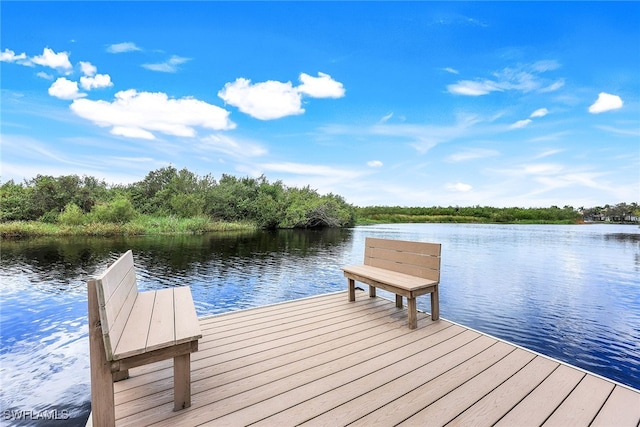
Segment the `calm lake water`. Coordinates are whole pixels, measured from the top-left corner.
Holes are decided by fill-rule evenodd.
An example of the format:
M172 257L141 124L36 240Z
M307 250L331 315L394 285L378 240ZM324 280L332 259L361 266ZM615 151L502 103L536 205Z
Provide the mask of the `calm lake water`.
M344 230L292 231L102 239L87 238L2 241L0 263L0 411L0 425L61 425L59 421L16 421L11 414L34 418L39 415L69 419L63 425L84 425L90 410L90 387L87 326L86 279L98 274L127 249L133 249L141 290L186 285L191 286L198 314L203 316L347 289L340 266L362 262L364 240L367 236L443 243L440 300L441 316L631 386L640 390L640 230L637 226L601 225L561 226L529 225L396 224L359 227ZM429 312L429 297L418 298L418 307ZM381 290L378 295L392 297Z

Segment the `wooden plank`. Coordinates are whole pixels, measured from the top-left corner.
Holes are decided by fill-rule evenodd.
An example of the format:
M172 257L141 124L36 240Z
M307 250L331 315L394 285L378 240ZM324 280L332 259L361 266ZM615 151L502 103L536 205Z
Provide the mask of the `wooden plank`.
M419 339L414 339L413 334L407 334L392 341L387 341L375 347L367 348L303 372L295 376L289 376L279 383L272 383L263 388L250 390L245 397L235 407L232 403L220 402L224 407L224 411L232 411L227 415L216 419L209 425L227 425L231 420L238 425L247 425L262 420L268 412L276 413L333 389L400 362L409 356L420 352L455 334L459 333L463 330L454 325L432 334L424 336ZM433 331L440 325L435 324L430 328L418 330L423 334ZM405 372L411 367L404 367Z
M441 256L441 244L437 243L422 242L391 239L387 239L367 237L365 240L365 248L370 247L379 247L396 250L423 254L435 256Z
M428 286L435 285L437 282L433 280L410 275L376 267L360 265L348 266L342 268L346 277L354 277L357 281L366 282L361 280L365 278L375 282L379 282L396 287L403 290L412 291Z
M101 308L100 311L105 344L105 349L108 360L113 360L117 345L121 338L130 314L138 295L137 289L132 287L125 301L115 317L110 317L105 308Z
M307 425L345 425L359 418L360 411L374 407L379 407L393 400L406 391L421 385L463 361L458 357L452 357L460 347L474 345L479 352L495 342L494 340L479 340L479 334L467 330L410 356L399 363L390 365L326 392L316 396L260 421L257 425L286 425L288 420L300 420ZM375 391L379 388L384 388L384 391ZM346 407L350 403L350 408Z
M108 301L117 290L121 283L121 279L125 277L134 264L132 251L129 250L118 258L115 262L108 267L101 275L96 278L99 280L103 280L103 293L99 294L101 301Z
M155 296L146 343L144 347L146 352L176 344L175 330L174 303L174 293L172 288L155 291Z
M122 359L131 356L144 353L148 336L156 293L154 292L139 293L133 306L129 317L120 339L116 345L114 353L114 360Z
M373 408L364 416L355 421L352 425L365 427L373 425L396 425L404 421L412 414L416 413L431 404L446 396L473 378L495 365L501 360L514 351L514 347L502 342L496 342L484 351L474 355L455 367L405 394L398 399L391 402L387 405L379 408ZM427 422L419 425L436 425L436 423ZM453 408L457 407L456 403L452 402Z
M369 377L365 377L362 381L354 382L352 387L358 387L351 392L344 391L327 395L322 402L308 408L304 421L304 426L348 425L381 408L380 413L384 413L391 403L400 399L420 387L433 390L428 384L456 367L484 351L497 342L493 339L485 336L469 335L465 332L451 339L449 343L456 345L466 339L474 338L462 345L439 357L438 354L421 353L419 356L424 364L413 371L409 371L395 377L378 374L374 373ZM413 392L418 398L426 396ZM305 410L310 405L304 405Z
M365 259L365 264L374 265L373 263L377 259L387 260L401 265L416 266L433 270L438 270L440 267L440 258L435 256L425 255L401 251L392 250L388 250L381 248L370 248Z
M391 364L400 357L410 355L412 349L420 349L425 347L424 342L416 342L415 336L424 338L455 327L442 321L442 324L434 324L411 333L404 327L386 330L386 333L374 333L368 339L355 342L336 349L331 345L314 356L299 360L265 372L230 383L221 388L210 380L206 381L206 390L200 392L195 389L201 385L194 380L194 390L201 402L214 402L216 423L225 424L231 417L236 425L245 425L257 413L274 410L274 405L262 403L276 396L283 397L278 404L291 402L303 396L301 389L318 394L325 387L332 388L357 378L381 367ZM190 416L190 422L197 423L212 419L211 412L194 399ZM156 411L145 414L160 425L171 426L173 421L169 418L164 421L161 413ZM315 381L324 379L331 375L331 380L310 385L303 389L299 388ZM406 345L411 345L410 349L402 348ZM293 389L297 390L292 394L287 393ZM457 331L453 329L448 334Z
M592 375L587 374L570 394L546 421L543 425L548 426L589 425L594 419L614 388L614 384Z
M535 356L531 353L521 349L516 349L492 366L425 408L413 415L409 414L407 419L398 425L410 426L431 424L436 425L443 425L451 421L460 413L475 403L479 397L483 397L501 384L531 361Z
M640 393L634 391L620 385L616 385L613 391L596 417L591 425L593 427L622 426L631 426L640 424Z
M483 425L493 425L506 414L527 395L533 390L550 374L560 365L558 363L542 357L537 357L528 364L487 395L486 395L472 406L459 415L447 425L452 426Z
M514 408L495 424L496 426L505 427L521 424L523 426L540 426L557 408L571 392L582 379L586 375L582 372L564 365L559 365L540 385L515 406Z
M187 285L182 287L177 287L173 289L174 295L175 313L175 331L176 343L181 343L196 340L202 337L201 328L197 316L190 289Z

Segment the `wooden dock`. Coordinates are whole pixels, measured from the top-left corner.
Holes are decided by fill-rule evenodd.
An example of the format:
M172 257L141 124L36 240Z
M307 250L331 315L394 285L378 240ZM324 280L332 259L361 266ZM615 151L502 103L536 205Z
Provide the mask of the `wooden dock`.
M301 424L308 426L474 425L533 426L638 426L640 422L640 392L607 380L442 319L434 322L425 313L419 313L418 329L408 330L406 309L398 309L393 302L382 298L369 298L366 292L357 292L356 302L349 303L346 291L200 319L203 333L198 352L192 355L192 407L173 413L173 385L171 360L131 369L131 379L115 383L116 425L196 426L238 426L253 425L286 427Z

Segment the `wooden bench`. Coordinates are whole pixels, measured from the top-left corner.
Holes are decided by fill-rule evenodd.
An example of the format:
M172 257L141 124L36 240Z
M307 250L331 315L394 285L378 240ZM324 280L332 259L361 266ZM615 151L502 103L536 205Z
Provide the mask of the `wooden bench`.
M130 368L173 358L174 376L174 411L191 406L190 353L198 350L198 340L202 335L189 287L179 287L138 293L132 252L128 251L98 277L88 281L88 306L91 376L92 414L94 426L115 426L114 382L128 378Z
M347 266L342 268L344 276L348 278L349 296L349 301L355 301L355 280L369 285L369 297L376 297L376 288L380 288L396 294L396 307L403 308L403 297L407 297L408 315L408 324L410 329L417 329L417 318L416 297L427 293L431 293L431 316L434 321L439 319L439 307L438 286L440 278L440 264L441 244L372 238L366 238L365 244L364 265Z

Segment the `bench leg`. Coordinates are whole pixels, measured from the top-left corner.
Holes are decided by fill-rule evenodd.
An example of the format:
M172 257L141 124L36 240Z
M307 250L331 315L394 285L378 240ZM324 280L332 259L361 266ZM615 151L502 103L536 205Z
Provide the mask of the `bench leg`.
M355 280L350 278L348 278L348 293L349 301L355 301Z
M115 409L113 379L109 362L106 360L106 356L100 320L96 286L95 280L88 281L88 310L89 332L90 368L91 388L91 396L92 422L94 426L115 426Z
M188 353L174 358L174 411L178 411L187 408L191 406L191 386L190 375L191 371L190 360L190 353Z
M369 285L369 296L372 297L376 297L376 288L373 286Z
M407 298L408 312L408 323L409 329L416 329L417 327L417 314L416 299L415 297L413 298Z
M395 296L396 302L396 307L398 308L402 308L403 306L403 299L402 295L395 294L397 295Z
M439 319L439 302L438 287L436 286L435 290L431 294L431 316L434 321Z

